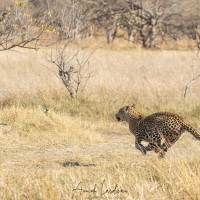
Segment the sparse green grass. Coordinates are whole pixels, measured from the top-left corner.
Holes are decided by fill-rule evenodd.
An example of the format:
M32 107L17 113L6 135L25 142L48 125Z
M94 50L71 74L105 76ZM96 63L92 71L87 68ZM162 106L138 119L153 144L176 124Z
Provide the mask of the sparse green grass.
M170 111L178 114L196 129L200 130L200 105L199 101L200 89L197 81L189 88L187 98L183 102L184 84L198 73L199 61L192 52L160 51L131 51L125 50L117 51L99 50L94 56L92 62L95 67L95 77L90 80L84 91L79 94L79 98L75 100L70 100L63 86L52 71L56 72L51 65L41 70L40 64L35 64L34 60L44 62L40 53L33 53L27 52L26 56L22 55L20 60L12 51L2 56L2 63L0 70L2 77L0 85L4 95L0 99L0 121L5 122L8 126L0 127L0 199L73 199L126 199L131 200L142 199L199 199L200 176L199 141L195 140L187 134L182 137L169 151L164 159L158 159L156 154L152 152L144 156L134 148L134 138L130 133L126 124L116 122L114 115L120 107L134 103L138 106L145 115L161 111ZM116 194L101 194L101 188L104 180L103 191L115 188L116 183L118 188L127 191ZM83 189L93 189L97 183L97 192L93 193L73 191L80 182ZM71 162L86 166L71 167L64 164ZM16 67L10 68L14 62Z

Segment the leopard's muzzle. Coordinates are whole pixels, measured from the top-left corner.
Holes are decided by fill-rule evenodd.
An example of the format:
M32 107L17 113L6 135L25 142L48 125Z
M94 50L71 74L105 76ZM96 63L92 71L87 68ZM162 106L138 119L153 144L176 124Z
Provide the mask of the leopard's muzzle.
M120 117L116 116L117 121L121 121Z

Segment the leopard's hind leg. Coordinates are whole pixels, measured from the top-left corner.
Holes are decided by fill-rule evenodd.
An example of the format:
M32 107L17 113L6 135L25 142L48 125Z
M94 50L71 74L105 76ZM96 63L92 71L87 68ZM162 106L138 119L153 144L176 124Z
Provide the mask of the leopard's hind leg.
M165 155L165 153L163 149L162 150L161 142L159 139L158 141L152 142L149 143L148 146L145 147L146 151L150 151L154 150L156 154L157 153L158 153L160 158L163 158Z
M174 132L172 133L167 137L169 138L165 138L165 140L163 144L162 143L162 148L166 153L168 149L175 143L179 140L181 135L183 134L178 132Z

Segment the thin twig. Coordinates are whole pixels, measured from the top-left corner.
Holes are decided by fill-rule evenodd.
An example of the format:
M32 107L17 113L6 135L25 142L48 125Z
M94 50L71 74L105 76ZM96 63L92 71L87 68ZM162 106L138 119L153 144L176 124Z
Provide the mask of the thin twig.
M200 74L194 78L187 83L185 87L184 98L185 100L186 96L188 87L197 79L200 77Z

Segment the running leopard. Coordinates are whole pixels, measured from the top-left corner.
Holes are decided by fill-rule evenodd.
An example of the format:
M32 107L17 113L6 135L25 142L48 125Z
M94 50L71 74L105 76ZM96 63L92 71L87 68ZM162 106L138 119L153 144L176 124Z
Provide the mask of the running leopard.
M159 112L148 116L144 116L141 112L136 109L135 105L131 106L125 106L120 109L116 115L116 119L119 121L125 121L129 123L129 129L134 136L135 134L135 147L141 151L144 155L148 151L153 151L153 150L157 153L159 153L159 157L164 157L169 147L171 147L180 137L185 131L190 132L196 139L200 140L200 135L189 125L185 123L181 117L175 114L167 112ZM144 146L140 143L143 141L149 142L147 146Z

